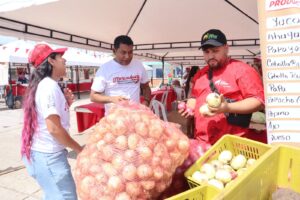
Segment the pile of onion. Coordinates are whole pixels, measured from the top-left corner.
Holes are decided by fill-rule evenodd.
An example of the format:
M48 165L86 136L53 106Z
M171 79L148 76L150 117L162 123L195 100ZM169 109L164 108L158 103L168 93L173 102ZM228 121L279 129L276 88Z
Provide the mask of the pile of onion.
M87 144L83 151L78 156L75 171L75 180L79 197L83 200L91 200L95 199L108 200L106 199L127 200L154 199L170 185L174 173L177 167L183 164L189 153L189 140L180 130L176 125L162 121L155 115L147 107L130 102L126 102L111 108L110 112L106 117L102 118L96 126L93 134L91 134Z

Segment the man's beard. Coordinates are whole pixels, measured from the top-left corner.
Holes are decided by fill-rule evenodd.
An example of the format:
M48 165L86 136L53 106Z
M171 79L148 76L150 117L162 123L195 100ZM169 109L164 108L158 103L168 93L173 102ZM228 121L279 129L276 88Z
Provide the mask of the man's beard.
M209 61L207 62L210 68L216 68L220 67L220 62L218 62L218 61L214 59L209 59L211 60L207 60ZM211 61L215 61L213 63L209 62Z

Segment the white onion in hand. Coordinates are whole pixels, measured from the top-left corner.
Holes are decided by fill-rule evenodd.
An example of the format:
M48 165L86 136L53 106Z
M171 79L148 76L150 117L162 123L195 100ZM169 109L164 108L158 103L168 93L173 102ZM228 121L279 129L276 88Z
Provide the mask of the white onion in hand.
M208 114L209 112L210 114L210 111L207 104L203 104L199 109L200 114L204 116Z
M220 106L221 104L221 98L219 94L215 93L211 93L207 95L206 100L207 104L212 107L216 107L216 108Z

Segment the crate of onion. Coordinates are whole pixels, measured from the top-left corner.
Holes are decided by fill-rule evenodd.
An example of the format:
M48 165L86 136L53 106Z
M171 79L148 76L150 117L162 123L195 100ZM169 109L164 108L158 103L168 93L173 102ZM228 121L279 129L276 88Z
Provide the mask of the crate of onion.
M269 151L265 154L263 159L258 160L254 169L249 172L247 176L238 181L239 183L229 190L223 192L218 195L219 199L228 200L236 200L245 199L245 197L250 197L246 199L248 199L263 200L267 199L278 200L285 200L300 199L300 148L284 145L278 145L273 147L271 151Z
M263 155L271 149L271 146L269 145L233 135L225 135L220 139L198 160L185 172L185 176L187 179L189 186L192 188L202 185L207 185L212 186L217 188L221 191L228 190L236 184L238 184L239 179L241 179L246 176L250 171L254 169L257 164L257 160L262 159Z

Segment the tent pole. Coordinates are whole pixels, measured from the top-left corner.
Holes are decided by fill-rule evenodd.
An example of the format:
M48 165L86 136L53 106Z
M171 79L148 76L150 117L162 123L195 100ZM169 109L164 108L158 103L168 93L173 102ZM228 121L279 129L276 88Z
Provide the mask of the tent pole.
M11 85L12 78L12 74L11 63L10 62L8 63L9 69L9 82Z
M80 93L79 88L80 90L79 79L79 69L77 64L76 67L76 81L77 95L78 99L80 99Z
M183 79L183 64L181 62L181 79Z
M164 85L164 64L165 58L169 52L166 52L162 57L162 85Z
M164 57L162 57L162 85L164 85Z

